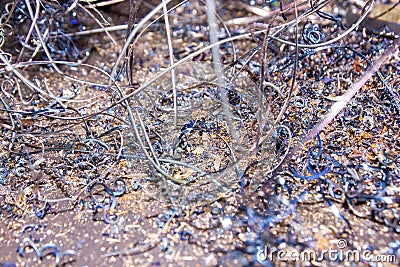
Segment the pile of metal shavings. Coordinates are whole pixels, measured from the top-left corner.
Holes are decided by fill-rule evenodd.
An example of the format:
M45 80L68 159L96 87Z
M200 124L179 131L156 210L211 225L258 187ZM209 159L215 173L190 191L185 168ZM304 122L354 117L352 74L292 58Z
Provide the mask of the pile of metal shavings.
M183 125L177 129L169 125L173 119L173 91L168 87L170 75L161 79L136 102L150 103L150 106L144 104L140 107L146 108L144 120L155 152L159 158L163 167L177 178L186 180L191 183L185 186L168 183L158 173L150 174L154 179L147 179L142 184L143 190L155 198L190 206L202 204L220 198L220 194L237 187L237 180L235 170L229 168L235 161L247 153L255 139L256 132L252 126L255 122L257 110L253 110L249 103L257 103L255 83L241 73L233 73L231 69L223 75L227 81L226 93L234 115L232 131L238 136L238 140L232 140L228 124L224 117L224 112L218 87L213 80L213 70L210 64L204 63L199 63L194 67L188 64L181 65L175 71L179 88L177 99L179 115L178 125ZM131 154L140 149L132 138L126 153ZM183 158L187 164L191 164L194 169L180 162Z
M299 21L296 29L294 1L216 1L219 40L234 37L239 39L220 44L221 78L216 73L211 48L174 67L175 94L170 71L136 94L136 90L161 73L171 65L164 18L160 18L138 35L134 43L132 73L136 83L129 86L121 62L114 77L112 72L126 37L126 27L108 28L127 17L125 3L112 4L95 1L19 1L0 0L0 245L0 266L315 266L397 266L400 262L399 119L400 67L399 60L398 1L334 1L296 2ZM168 2L174 63L210 45L206 4L201 1ZM299 252L310 250L321 256L322 251L338 248L337 239L344 243L346 249L393 257L387 262L333 260L326 255L320 259L297 261L280 261L276 258L261 258L267 249L277 249ZM313 135L315 129L379 59L397 43L397 48L345 106L325 127ZM158 5L160 1L145 1L139 7L137 23ZM352 25L372 7L371 14L350 31ZM178 120L174 125L175 108Z

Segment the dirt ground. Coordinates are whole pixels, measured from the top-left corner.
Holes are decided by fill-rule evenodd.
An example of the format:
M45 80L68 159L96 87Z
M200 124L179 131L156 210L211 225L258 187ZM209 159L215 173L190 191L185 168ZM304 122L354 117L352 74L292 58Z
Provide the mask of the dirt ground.
M400 162L399 111L400 57L399 42L400 6L398 1L296 1L216 1L219 65L211 47L208 9L214 1L171 1L165 6L169 9L168 23L164 20L162 7L135 36L130 67L118 59L126 42L130 3L75 1L1 1L0 34L0 128L0 266L13 266L400 266ZM158 6L162 1L145 1L138 6L136 25ZM172 51L170 55L167 31L169 26ZM175 62L174 74L165 70ZM347 93L360 86L352 97Z

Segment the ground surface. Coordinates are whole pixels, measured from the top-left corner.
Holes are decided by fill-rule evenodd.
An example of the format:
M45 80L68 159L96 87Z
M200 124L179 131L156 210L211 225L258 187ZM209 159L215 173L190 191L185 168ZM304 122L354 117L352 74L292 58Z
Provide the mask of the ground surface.
M362 1L331 1L317 14L308 2L298 2L298 59L296 64L295 12L291 1L283 1L284 16L280 15L279 1L217 1L219 41L237 35L237 40L220 44L222 81L218 82L210 50L205 50L175 67L177 126L174 125L174 95L170 72L158 77L171 63L164 19L160 18L137 36L133 51L131 70L134 84L129 85L121 63L112 71L126 39L126 30L109 30L109 34L86 32L101 27L127 24L128 3L107 5L95 11L88 2L62 1L42 1L35 19L36 4L29 1L0 1L3 8L0 24L1 135L0 140L0 263L6 266L360 266L398 266L400 262L399 248L400 220L399 93L400 75L398 37L400 7L396 1L377 1L364 22L354 29L347 31L370 6ZM172 2L167 7L181 4L170 12L171 39L175 63L210 44L206 7L202 1ZM381 57L383 62L377 73L364 84L336 116L326 118L335 103L343 103L346 92L357 86L371 66L379 63ZM154 9L158 2L145 2L139 7L137 22ZM272 252L278 249L299 257L278 259ZM345 259L348 252L360 255L361 260ZM305 251L314 252L315 260L304 259ZM269 42L263 43L265 33L256 32L268 28ZM262 70L263 49L265 58L264 76ZM327 126L318 128L322 120ZM334 255L322 254L334 250Z

